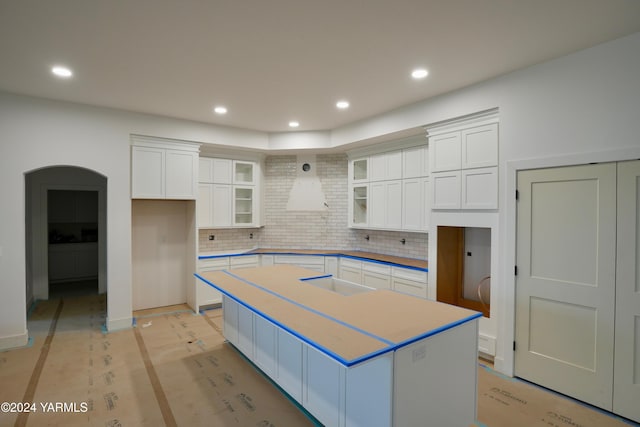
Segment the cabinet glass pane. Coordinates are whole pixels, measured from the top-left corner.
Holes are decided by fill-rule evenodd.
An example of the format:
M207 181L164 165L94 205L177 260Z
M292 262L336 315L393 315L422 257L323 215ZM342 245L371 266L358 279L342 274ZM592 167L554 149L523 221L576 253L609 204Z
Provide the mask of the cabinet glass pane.
M367 187L353 187L353 224L365 224L367 217Z
M361 160L357 160L353 162L353 179L356 180L363 180L367 179L367 159L363 159Z
M236 188L234 196L235 202L235 224L251 224L253 221L253 214L252 210L253 206L253 189L249 188Z
M238 183L240 182L245 183L253 183L253 163L247 163L235 162L235 182Z

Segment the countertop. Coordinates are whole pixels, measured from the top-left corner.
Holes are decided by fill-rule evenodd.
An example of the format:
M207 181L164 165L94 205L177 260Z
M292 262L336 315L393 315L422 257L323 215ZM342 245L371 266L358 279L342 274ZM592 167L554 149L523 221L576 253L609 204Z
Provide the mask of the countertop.
M212 258L226 256L238 256L256 254L271 254L316 255L320 256L325 255L349 257L375 261L398 266L414 268L419 270L428 271L428 264L427 260L423 260L411 258L388 255L361 251L335 250L294 249L283 249L261 248L238 253L221 253L211 254L201 253L199 256L200 259Z
M228 271L205 272L195 276L274 323L282 327L346 366L353 365L419 340L480 317L481 313L437 302L414 297L388 290L374 290L347 296L305 283L302 279L317 276L317 272L291 265L277 265Z

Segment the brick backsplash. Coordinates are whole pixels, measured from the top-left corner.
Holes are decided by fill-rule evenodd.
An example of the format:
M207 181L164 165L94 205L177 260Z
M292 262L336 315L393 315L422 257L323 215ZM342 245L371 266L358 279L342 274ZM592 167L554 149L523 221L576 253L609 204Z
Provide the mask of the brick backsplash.
M257 248L316 249L334 249L357 250L422 259L426 259L428 251L428 235L424 233L416 233L350 229L347 224L348 212L348 162L346 154L325 154L316 156L316 171L329 208L321 211L287 211L289 194L297 176L297 160L295 155L268 156L265 161L265 180L263 184L264 200L264 227L260 229L223 229L199 231L199 251L204 252L239 250L245 250ZM207 240L210 234L216 236L214 241ZM405 245L399 241L404 238ZM248 237L253 232L253 239ZM369 240L364 239L368 234Z

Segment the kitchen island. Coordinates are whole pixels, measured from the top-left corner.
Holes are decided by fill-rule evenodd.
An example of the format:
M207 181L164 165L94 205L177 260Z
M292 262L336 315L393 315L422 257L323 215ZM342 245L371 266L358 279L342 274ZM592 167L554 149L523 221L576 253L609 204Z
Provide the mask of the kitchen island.
M476 404L477 331L480 313L391 291L366 288L346 296L314 282L331 278L300 267L288 265L272 266L202 273L195 276L223 293L224 333L226 339L323 424L331 426L466 426L475 422Z

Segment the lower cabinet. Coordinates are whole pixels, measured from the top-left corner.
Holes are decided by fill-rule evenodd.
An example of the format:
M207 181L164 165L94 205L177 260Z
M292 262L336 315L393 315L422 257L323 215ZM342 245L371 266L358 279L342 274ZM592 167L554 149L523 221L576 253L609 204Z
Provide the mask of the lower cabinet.
M471 425L475 420L477 378L476 374L478 321L471 321L351 366L345 366L309 343L247 308L232 298L223 296L224 335L226 339L239 350L296 401L324 425L343 427L365 426L369 427L410 426L424 425L426 419L433 426L454 426Z
M71 281L94 278L98 278L98 244L94 242L86 243L50 244L48 250L48 255L49 259L48 264L48 277L51 282L58 282Z

